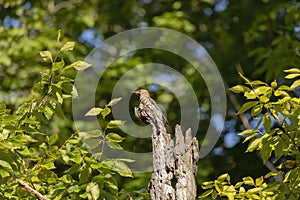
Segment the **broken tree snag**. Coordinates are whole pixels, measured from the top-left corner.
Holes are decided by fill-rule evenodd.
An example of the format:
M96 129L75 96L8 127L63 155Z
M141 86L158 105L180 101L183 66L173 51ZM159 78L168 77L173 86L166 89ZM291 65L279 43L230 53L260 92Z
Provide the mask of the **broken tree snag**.
M153 161L153 172L149 187L150 199L155 200L171 200L175 199L180 200L191 200L196 198L196 183L195 178L197 170L197 163L199 158L198 143L197 139L192 137L190 128L187 130L184 137L180 126L177 124L175 130L176 142L174 146L174 140L172 140L171 135L167 133L164 121L160 117L156 117L155 113L148 113L148 117L152 130ZM171 185L173 181L177 182L175 188Z
M197 188L195 178L197 171L197 165L199 158L199 153L198 142L196 138L192 138L191 129L187 130L184 137L180 126L176 124L175 131L176 142L175 145L175 156L176 162L175 177L177 181L176 186L176 199L193 200L196 198L197 192L196 193Z
M170 135L166 132L165 123L161 118L156 118L154 113L153 117L149 117L149 122L152 128L152 135L153 157L153 172L151 180L149 184L150 199L155 200L157 199L162 200L171 200L175 199L175 190L172 186L172 180L174 177L175 164L174 157L174 143Z

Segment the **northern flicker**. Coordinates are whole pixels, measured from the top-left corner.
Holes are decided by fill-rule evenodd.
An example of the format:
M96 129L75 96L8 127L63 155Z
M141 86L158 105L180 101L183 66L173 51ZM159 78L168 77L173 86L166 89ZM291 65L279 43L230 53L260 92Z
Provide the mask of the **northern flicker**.
M135 92L135 93L139 95L139 103L138 107L135 107L134 109L136 117L137 117L142 121L147 124L151 123L150 122L149 120L155 118L163 122L166 127L168 124L167 120L161 109L154 100L150 97L150 94L147 90L143 89L142 89Z

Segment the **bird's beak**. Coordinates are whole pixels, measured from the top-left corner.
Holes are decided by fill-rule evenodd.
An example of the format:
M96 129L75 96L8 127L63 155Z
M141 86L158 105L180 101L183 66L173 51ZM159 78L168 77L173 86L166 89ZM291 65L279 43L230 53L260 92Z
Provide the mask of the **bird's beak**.
M135 94L139 94L138 93L137 91L131 91L131 93Z

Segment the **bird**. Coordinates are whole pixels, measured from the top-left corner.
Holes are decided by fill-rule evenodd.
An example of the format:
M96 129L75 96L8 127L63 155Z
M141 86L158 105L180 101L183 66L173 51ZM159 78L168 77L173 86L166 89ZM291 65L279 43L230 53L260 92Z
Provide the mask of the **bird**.
M135 107L134 109L136 117L137 117L146 124L149 124L151 119L155 118L163 122L166 128L168 126L168 122L166 117L161 109L155 101L150 97L150 93L145 89L141 89L134 92L138 95L139 95L139 103L138 107Z

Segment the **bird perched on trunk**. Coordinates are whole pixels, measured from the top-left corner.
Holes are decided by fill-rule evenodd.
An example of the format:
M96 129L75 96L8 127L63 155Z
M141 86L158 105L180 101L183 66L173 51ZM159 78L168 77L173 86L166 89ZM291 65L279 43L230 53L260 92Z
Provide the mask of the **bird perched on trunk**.
M149 124L151 119L155 121L155 120L159 120L164 123L165 127L168 125L167 119L166 118L161 109L154 100L150 97L150 93L146 90L144 89L139 90L134 92L139 95L139 103L138 107L135 107L134 110L136 117L137 117L142 121L147 124Z

